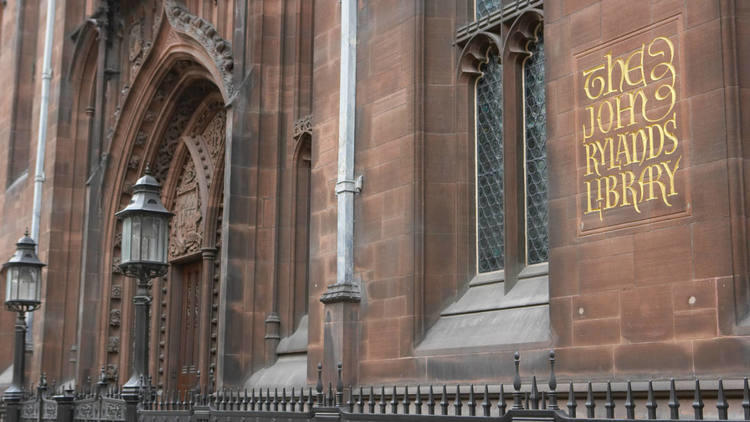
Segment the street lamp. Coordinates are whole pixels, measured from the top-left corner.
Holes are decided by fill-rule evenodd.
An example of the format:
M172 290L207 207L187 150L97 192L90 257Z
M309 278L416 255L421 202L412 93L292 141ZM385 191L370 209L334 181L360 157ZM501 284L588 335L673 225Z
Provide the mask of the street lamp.
M12 384L8 387L3 396L3 400L9 405L9 420L17 420L17 409L10 410L10 406L17 404L23 399L24 360L26 328L25 313L38 309L41 303L41 271L45 264L40 261L35 252L36 243L29 237L28 230L23 237L16 244L17 248L12 257L3 266L6 278L6 292L5 305L8 310L17 313L15 329L14 362Z
M122 238L120 267L125 274L137 280L137 287L133 300L135 312L133 373L122 389L123 397L136 402L141 391L148 381L148 323L151 299L148 282L153 278L165 275L168 268L167 256L168 248L168 222L173 214L164 207L160 199L160 183L151 175L148 166L144 174L133 187L134 192L130 203L115 215L122 221Z

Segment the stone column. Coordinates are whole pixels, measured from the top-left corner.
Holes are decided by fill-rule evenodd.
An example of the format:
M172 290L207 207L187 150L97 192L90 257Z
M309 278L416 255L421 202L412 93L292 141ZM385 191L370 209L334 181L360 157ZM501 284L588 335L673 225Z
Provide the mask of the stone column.
M213 289L214 267L217 252L216 248L202 248L202 274L201 295L199 331L199 341L201 345L199 355L199 369L200 375L199 384L202 391L207 391L207 387L211 382L209 369L211 341L210 335L211 327L211 299L213 295Z

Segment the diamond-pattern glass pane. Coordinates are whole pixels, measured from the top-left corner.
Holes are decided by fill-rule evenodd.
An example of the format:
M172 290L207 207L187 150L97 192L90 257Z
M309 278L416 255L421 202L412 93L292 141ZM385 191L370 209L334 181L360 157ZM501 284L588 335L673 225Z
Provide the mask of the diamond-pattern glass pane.
M475 0L475 19L479 19L490 14L492 12L500 8L501 0Z
M477 236L478 272L483 273L502 269L504 264L504 203L503 180L503 145L502 66L499 62L497 55L490 55L489 61L483 68L484 75L476 82L476 142Z
M524 65L524 75L526 162L527 239L527 264L534 264L548 261L549 252L548 229L548 173L546 155L546 121L545 88L544 47L541 29L538 41L530 45L531 56L526 61Z

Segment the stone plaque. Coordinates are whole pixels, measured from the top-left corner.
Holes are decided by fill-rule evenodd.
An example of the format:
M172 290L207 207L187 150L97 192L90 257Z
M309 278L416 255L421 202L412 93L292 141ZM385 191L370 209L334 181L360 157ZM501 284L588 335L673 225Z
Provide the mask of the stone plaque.
M580 234L630 226L685 215L689 209L686 167L687 159L684 131L686 113L680 87L679 18L674 17L575 55L575 93L579 229Z

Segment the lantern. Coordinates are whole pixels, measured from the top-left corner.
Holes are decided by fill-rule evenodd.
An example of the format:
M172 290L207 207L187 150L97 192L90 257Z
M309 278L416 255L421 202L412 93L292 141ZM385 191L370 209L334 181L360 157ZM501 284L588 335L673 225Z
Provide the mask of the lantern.
M3 266L6 276L6 295L5 304L9 311L26 312L35 310L41 305L41 271L45 264L40 261L35 252L36 243L29 236L27 231L24 236L16 244L17 248L13 256Z
M167 258L168 250L168 226L169 220L173 214L166 209L160 199L160 185L147 168L144 176L139 179L133 187L134 193L130 203L115 215L122 220L122 238L120 267L125 274L142 280L157 277L165 274L168 266Z

